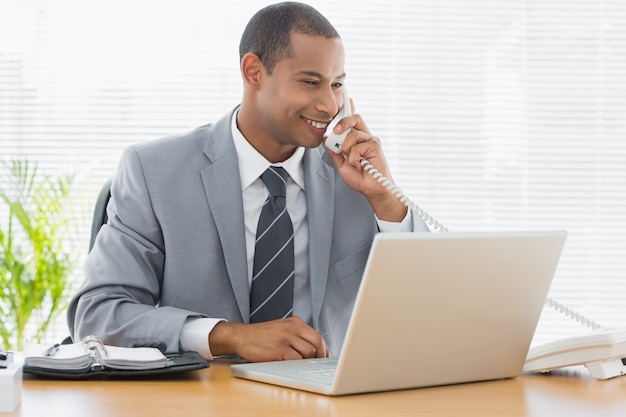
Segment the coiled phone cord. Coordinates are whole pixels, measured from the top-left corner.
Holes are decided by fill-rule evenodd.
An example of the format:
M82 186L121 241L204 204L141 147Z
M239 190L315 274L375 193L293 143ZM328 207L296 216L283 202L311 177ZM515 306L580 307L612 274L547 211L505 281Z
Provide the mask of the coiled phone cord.
M573 310L553 299L549 297L545 300L545 305L550 307L579 323L594 330L601 328L602 326L596 322Z
M379 171L365 158L361 156L359 162L365 171L367 172L397 198L418 215L430 226L435 230L442 232L447 232L448 230L445 226L408 198L401 189L388 179Z

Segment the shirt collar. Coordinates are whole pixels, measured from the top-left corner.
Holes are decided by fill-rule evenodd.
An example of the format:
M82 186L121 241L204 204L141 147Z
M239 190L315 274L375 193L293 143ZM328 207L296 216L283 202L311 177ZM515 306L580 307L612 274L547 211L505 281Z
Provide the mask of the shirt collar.
M234 112L231 122L231 129L238 158L240 172L242 192L248 187L266 171L269 166L280 166L284 168L292 179L300 188L304 190L304 169L303 165L304 147L298 147L292 156L283 162L273 164L268 161L248 142L238 128L236 120L238 114L238 110Z

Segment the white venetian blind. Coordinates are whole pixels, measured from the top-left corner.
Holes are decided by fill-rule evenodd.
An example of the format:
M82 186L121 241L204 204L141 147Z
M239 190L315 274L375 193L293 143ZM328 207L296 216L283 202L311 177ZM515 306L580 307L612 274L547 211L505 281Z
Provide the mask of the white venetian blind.
M349 92L372 131L382 139L398 185L451 230L567 229L570 234L550 295L603 324L617 327L626 325L626 164L626 3L621 0L396 0L374 1L310 1L336 25L346 45ZM53 167L70 162L89 169L94 189L114 171L121 149L130 144L184 131L220 117L239 102L241 93L237 50L240 33L254 12L269 2L247 1L217 3L197 0L153 1L4 0L0 5L0 142L2 158L28 157ZM588 330L555 312L545 310L535 341L544 341Z

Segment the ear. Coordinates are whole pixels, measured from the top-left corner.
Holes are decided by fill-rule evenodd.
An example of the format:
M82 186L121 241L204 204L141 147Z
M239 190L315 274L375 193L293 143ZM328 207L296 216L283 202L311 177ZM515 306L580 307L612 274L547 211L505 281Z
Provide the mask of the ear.
M265 72L265 68L259 57L255 54L251 53L247 53L241 60L241 71L243 79L245 86L254 89L258 89L262 83Z

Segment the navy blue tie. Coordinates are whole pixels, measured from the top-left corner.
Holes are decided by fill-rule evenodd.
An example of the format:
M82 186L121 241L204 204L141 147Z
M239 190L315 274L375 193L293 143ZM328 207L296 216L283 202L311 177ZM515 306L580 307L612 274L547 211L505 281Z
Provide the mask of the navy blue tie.
M286 185L288 174L283 168L270 166L260 177L269 191L269 196L262 209L257 229L254 260L250 306L251 313L250 322L260 322L288 317L293 313L294 261L293 225L286 209Z

